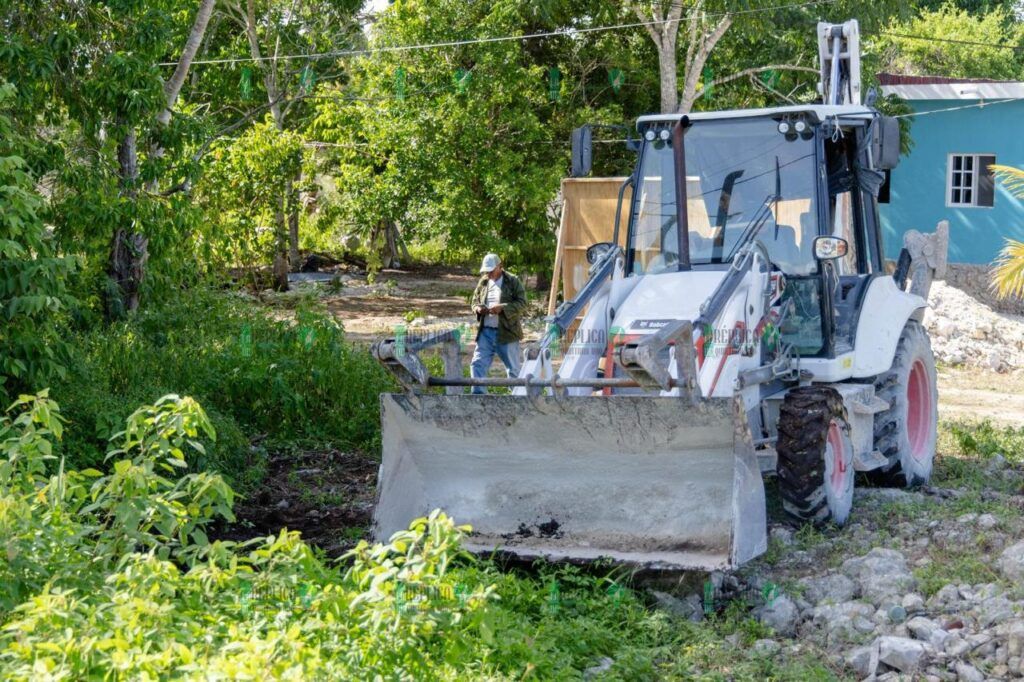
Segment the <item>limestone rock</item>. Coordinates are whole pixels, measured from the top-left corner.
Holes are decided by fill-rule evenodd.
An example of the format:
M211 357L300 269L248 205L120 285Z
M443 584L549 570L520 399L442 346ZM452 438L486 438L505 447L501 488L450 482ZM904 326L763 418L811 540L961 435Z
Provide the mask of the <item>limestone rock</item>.
M859 585L862 595L876 605L888 599L901 600L903 595L916 587L916 580L907 565L905 555L895 550L875 547L866 555L849 559L842 564L842 571Z
M877 639L879 650L879 661L901 672L910 673L917 671L927 661L927 652L923 643L912 639L892 636L884 636Z

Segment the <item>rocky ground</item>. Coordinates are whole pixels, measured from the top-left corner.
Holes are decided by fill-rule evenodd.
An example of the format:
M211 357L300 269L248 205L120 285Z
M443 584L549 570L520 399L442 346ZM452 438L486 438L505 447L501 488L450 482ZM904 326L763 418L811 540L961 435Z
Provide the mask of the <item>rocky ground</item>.
M813 653L827 660L839 679L999 680L1024 678L1024 491L1024 469L997 453L989 457L940 457L935 479L948 487L930 487L914 491L862 487L857 490L853 517L845 528L792 527L774 513L769 552L737 573L712 573L703 590L682 598L657 591L653 601L676 615L698 621L711 616L723 603L739 604L773 633L754 642L758 654L784 660Z

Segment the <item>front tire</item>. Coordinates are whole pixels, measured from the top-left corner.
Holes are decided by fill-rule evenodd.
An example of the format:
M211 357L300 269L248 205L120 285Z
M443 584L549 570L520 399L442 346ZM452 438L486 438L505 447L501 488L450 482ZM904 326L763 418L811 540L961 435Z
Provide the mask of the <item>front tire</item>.
M847 521L852 506L854 479L853 448L845 409L841 396L835 389L821 386L805 386L796 388L787 393L781 406L776 447L778 458L778 478L785 511L797 520L821 525L829 521L842 525Z
M875 379L876 394L890 404L889 409L875 414L874 429L875 446L888 460L890 464L867 474L873 482L886 486L909 487L928 483L932 472L937 438L937 379L934 357L928 335L920 323L912 320L905 325L898 343L892 367Z

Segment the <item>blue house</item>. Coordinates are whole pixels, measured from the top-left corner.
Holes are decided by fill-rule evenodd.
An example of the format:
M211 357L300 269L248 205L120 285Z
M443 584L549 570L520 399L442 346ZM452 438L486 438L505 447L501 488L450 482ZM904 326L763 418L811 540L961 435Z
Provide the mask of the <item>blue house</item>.
M913 148L890 174L889 203L880 205L886 258L897 259L905 230L933 231L938 220L949 220L949 263L988 265L996 258L1007 237L1024 241L1024 204L995 180L989 167L993 163L1024 168L1024 135L1020 134L1024 115L1024 82L1012 82L879 74L882 94L894 94L907 101L914 111L911 133Z

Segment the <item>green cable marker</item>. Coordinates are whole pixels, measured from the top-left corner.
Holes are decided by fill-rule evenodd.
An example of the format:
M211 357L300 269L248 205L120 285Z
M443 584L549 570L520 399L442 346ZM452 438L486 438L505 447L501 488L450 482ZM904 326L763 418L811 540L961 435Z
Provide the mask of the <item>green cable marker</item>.
M252 99L253 93L253 72L252 67L242 67L242 78L239 82L239 88L242 92L242 99Z
M464 94L468 88L472 75L470 71L460 68L455 73L453 81L459 94Z
M707 66L702 70L702 79L704 84L703 97L704 101L710 101L713 95L714 89L713 83L714 79L713 70Z
M315 73L311 65L307 64L303 68L300 74L300 85L304 91L310 91L315 83Z
M618 94L625 82L625 74L620 68L611 68L608 73L609 83L612 88L614 93Z
M397 100L401 101L405 101L406 85L406 72L404 68L400 67L395 70L395 91Z
M549 99L551 102L556 103L560 101L561 79L561 71L556 67L551 67L548 71Z

